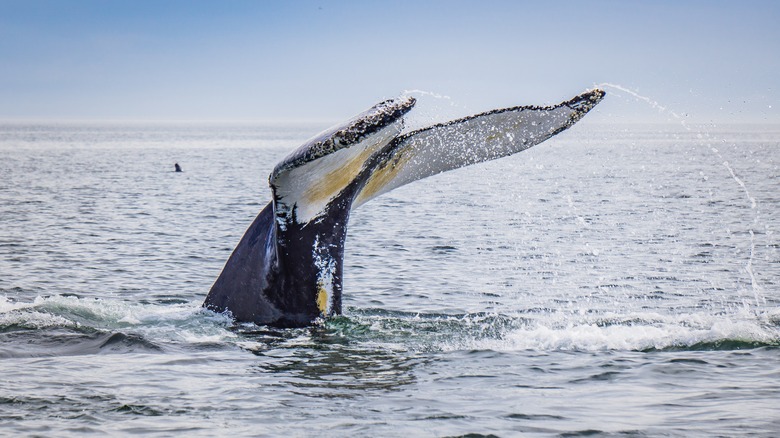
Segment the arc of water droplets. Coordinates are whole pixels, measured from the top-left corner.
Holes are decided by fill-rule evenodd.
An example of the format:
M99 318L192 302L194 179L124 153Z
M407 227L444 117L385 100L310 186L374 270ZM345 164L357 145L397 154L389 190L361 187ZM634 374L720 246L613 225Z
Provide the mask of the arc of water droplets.
M680 117L677 113L668 109L657 102L632 90L617 84L607 83L601 83L594 86L598 88L606 87L615 89L626 93L648 104L653 108L663 112L671 114L688 132L693 132L693 129L687 125L686 121ZM714 140L706 130L703 136L710 141L709 148L720 159L723 165L729 172L734 181L742 188L746 196L751 203L751 209L755 210L757 207L756 199L751 195L745 183L738 176L727 160L723 156L718 149L711 145ZM750 239L750 254L745 269L751 280L751 285L757 307L759 304L759 295L761 288L757 280L754 272L752 268L755 250L755 238L753 228L749 229ZM758 220L758 215L754 212L754 225ZM765 304L766 300L762 293L761 298Z
M437 99L444 99L452 101L452 99L450 96L438 94L433 92L426 91L417 89L411 90L403 90L401 94L404 96L412 94L416 94L433 97Z
M405 123L404 132L409 132L451 119L462 117L460 113L447 114L444 105L431 105L427 103L422 105L419 100L416 109L411 117L405 119ZM456 103L450 96L428 91L417 89L408 89L402 91L401 96L413 96L422 101L431 102L433 98L438 101L446 101L450 111L457 110L468 110L465 106ZM442 116L455 116L448 119L442 119Z

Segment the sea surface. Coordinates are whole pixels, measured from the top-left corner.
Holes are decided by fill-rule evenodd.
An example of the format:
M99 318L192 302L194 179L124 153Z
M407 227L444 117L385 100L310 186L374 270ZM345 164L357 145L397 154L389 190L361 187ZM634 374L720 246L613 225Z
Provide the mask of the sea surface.
M0 123L0 435L9 436L463 436L779 436L780 420L780 125L590 125L587 119L550 141L517 155L419 181L377 198L353 213L347 240L343 315L310 328L284 330L233 323L228 317L201 309L201 303L241 235L270 198L266 177L281 158L325 126L315 124L163 123ZM185 172L172 172L178 162Z

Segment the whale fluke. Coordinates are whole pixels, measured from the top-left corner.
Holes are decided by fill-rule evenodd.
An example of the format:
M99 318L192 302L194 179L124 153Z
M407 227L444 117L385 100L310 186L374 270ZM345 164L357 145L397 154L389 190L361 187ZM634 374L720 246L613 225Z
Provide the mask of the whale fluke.
M217 312L229 311L237 321L285 327L298 327L312 324L318 318L341 314L341 305L344 244L351 210L388 191L420 179L450 170L514 154L544 141L570 127L602 100L605 94L602 90L591 90L558 105L545 107L521 106L490 111L402 134L404 115L414 107L415 98L402 97L381 102L345 123L326 130L305 143L276 165L269 178L273 199L256 217L229 258L206 298L203 306Z

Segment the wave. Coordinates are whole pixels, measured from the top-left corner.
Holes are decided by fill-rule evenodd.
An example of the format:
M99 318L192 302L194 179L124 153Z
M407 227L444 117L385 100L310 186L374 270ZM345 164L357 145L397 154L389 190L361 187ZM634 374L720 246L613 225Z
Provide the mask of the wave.
M424 350L489 350L502 352L523 351L600 351L617 350L640 351L689 350L729 350L780 346L780 311L757 314L745 311L727 315L715 315L706 313L667 315L652 312L642 313L590 315L584 316L563 312L536 312L519 316L488 314L443 315L427 314L389 313L382 311L359 311L354 314L352 325L346 324L349 330L363 336L373 336L384 339L404 340L409 347ZM335 321L329 324L335 329L344 329L346 323Z
M699 315L680 315L676 316L646 318L642 316L635 316L623 321L603 325L587 321L579 321L562 327L536 324L520 330L509 332L504 339L483 342L481 346L501 350L564 350L585 351L618 350L650 351L657 350L711 350L771 347L780 345L780 331L757 320L737 320Z
M248 324L235 325L229 317L201 309L200 303L139 303L107 299L95 299L59 295L36 298L32 303L21 303L0 297L0 358L141 352L156 353L171 351L234 348L257 352L270 348L298 348L336 342L375 346L388 351L439 352L466 350L485 350L503 352L538 351L601 351L618 350L637 351L730 350L780 347L780 310L757 313L745 311L728 314L688 313L671 315L651 312L584 314L563 312L550 309L533 309L513 315L481 313L455 315L390 311L383 309L348 309L347 315L330 319L310 328L282 330Z
M118 300L81 298L76 296L57 295L44 297L37 297L30 303L16 302L0 296L0 357L25 357L137 352L160 352L172 349L211 344L222 344L226 340L238 336L229 327L233 324L228 317L202 310L199 303L173 304L135 303Z

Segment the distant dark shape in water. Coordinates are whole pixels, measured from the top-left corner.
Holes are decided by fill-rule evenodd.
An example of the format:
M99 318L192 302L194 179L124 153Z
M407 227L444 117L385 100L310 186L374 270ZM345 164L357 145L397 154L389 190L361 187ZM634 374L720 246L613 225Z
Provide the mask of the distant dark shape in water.
M182 172L182 169L178 163L175 163L175 172Z
M238 244L211 289L204 303L205 308L218 312L229 311L237 321L284 327L298 327L310 325L319 318L340 314L342 309L342 283L344 244L351 210L386 192L420 179L450 170L514 154L544 141L570 127L601 101L606 93L596 88L567 101L550 107L522 106L495 110L401 134L404 122L403 117L416 104L413 97L402 97L381 102L345 123L320 133L277 164L269 178L274 199L258 215Z

